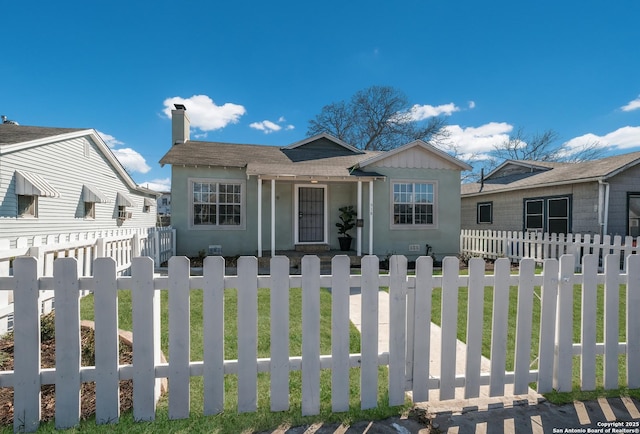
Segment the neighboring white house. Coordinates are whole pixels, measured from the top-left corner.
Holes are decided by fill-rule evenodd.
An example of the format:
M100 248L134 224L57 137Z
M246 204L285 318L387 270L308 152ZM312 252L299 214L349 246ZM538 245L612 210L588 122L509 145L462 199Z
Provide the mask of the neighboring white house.
M19 236L24 237L125 228L155 227L157 216L156 200L160 193L138 186L99 135L94 129L79 129L24 126L10 123L0 123L0 239L14 240Z
M157 200L157 209L158 215L163 216L171 216L171 192L161 192L161 196Z

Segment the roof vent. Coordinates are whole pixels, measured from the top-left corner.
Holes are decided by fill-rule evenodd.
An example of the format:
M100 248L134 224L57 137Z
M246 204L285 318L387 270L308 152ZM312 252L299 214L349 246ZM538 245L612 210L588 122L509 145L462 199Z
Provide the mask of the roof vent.
M3 115L1 116L2 124L6 124L19 125L18 122L11 120L8 119L7 116Z

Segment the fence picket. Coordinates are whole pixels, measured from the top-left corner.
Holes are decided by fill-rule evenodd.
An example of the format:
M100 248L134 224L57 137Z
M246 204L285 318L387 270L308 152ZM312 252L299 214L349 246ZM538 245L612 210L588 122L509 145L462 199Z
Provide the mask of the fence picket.
M303 331L302 340L302 415L317 415L320 410L320 259L316 256L305 255L302 260L302 327Z
M618 387L618 353L619 331L619 268L620 258L619 254L610 254L605 257L605 275L604 298L604 362L603 385L605 389L613 389Z
M459 259L455 257L448 257L443 260L442 269L442 292L441 321L442 327L441 334L441 362L440 385L440 400L453 399L455 395L456 357L457 340L458 290Z
M581 372L580 376L581 380L581 389L587 391L596 389L596 341L597 307L597 288L598 256L590 254L582 257L582 271L583 277L581 301L582 306L581 319Z
M533 258L525 258L520 261L518 295L517 299L516 338L514 364L514 394L524 394L528 393L529 374L531 359L531 343L532 321L534 286L535 262Z
M502 258L495 261L494 268L494 288L493 301L491 347L491 371L489 396L500 396L504 394L506 359L506 353L508 322L509 292L509 286L510 264L509 259Z
M238 412L253 412L257 407L257 269L257 257L241 257L238 261L237 315L238 337Z
M15 259L14 266L14 274L16 281L16 289L14 293L15 312L14 325L14 432L34 432L38 430L41 413L40 367L41 363L40 338L41 326L40 322L38 280L33 278L37 275L37 262L35 258L24 257Z
M56 302L55 329L56 349L55 353L56 365L56 372L55 389L56 393L55 420L56 429L65 429L70 428L78 424L80 419L80 365L81 361L79 293L76 258L59 258L54 263L54 287Z
M169 302L168 306L169 324L169 370L168 379L171 392L169 396L169 419L183 419L189 417L190 401L190 370L189 366L190 358L190 288L189 281L190 265L188 257L176 256L169 260L169 292L168 296Z
M270 296L271 328L271 348L270 355L271 359L270 368L271 378L270 391L271 411L287 411L289 407L289 293L289 259L285 256L277 256L272 258L270 262L271 280Z
M118 311L118 295L116 275L116 263L109 258L100 258L95 262L94 283L95 352L96 381L96 424L117 422L120 415L120 398L118 366L119 362Z
M537 389L539 393L546 393L552 391L553 387L554 363L555 341L555 320L557 313L558 281L558 260L554 258L545 260L543 270L543 283L541 289L541 299L539 348L538 369L538 385Z
M558 306L556 320L556 359L554 369L554 388L561 392L569 392L572 388L573 327L573 284L575 263L573 255L563 255L560 259L558 301Z
M483 319L484 295L484 284L485 262L482 258L472 258L469 262L468 299L467 304L466 357L465 374L465 390L464 395L465 399L474 398L478 397L480 392L480 376L481 372Z
M419 257L416 262L415 297L415 303L413 307L414 323L414 335L408 337L414 341L413 365L413 398L415 402L427 401L429 396L429 363L425 363L426 360L430 360L431 314L433 283L433 259L430 257Z
M217 256L209 256L204 259L203 268L203 360L204 364L203 377L204 400L203 411L205 415L211 415L218 414L224 411L224 361L225 357L224 348L224 318L225 314L224 303L224 287L225 261L223 257Z
M160 297L159 292L154 290L153 271L153 261L147 257L133 258L131 270L132 294L132 323L134 340L133 345L133 416L135 421L151 421L155 419L156 401L155 397L160 383L155 376L155 365L159 360L160 347L159 343L160 329L159 319Z
M393 255L390 259L389 316L389 405L394 406L403 404L405 400L405 395L406 341L407 281L407 258L404 256Z
M349 300L350 288L349 276L350 272L350 258L345 255L339 255L332 257L332 327L331 334L332 356L332 412L339 412L347 411L349 407L349 356L350 350L349 346L350 340Z
M376 256L369 255L362 257L361 306L361 358L360 381L361 409L375 408L377 404L378 376L378 334L379 286L379 261Z
M626 330L627 352L626 362L627 382L628 389L635 389L640 388L640 356L640 315L638 314L640 311L640 255L635 254L627 257L626 268L628 272L626 290Z

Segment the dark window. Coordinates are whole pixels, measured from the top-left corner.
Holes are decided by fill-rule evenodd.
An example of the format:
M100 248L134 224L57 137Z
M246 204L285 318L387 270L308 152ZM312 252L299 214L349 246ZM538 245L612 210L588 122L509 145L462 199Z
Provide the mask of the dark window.
M37 196L29 195L18 195L18 217L37 217Z
M554 197L530 199L525 199L524 204L524 229L527 231L542 231L550 233L565 234L570 233L570 220L571 216L570 207L570 196L563 196L561 197Z
M487 202L483 203L477 203L477 223L481 224L483 223L488 224L492 223L492 206L493 206L492 202Z

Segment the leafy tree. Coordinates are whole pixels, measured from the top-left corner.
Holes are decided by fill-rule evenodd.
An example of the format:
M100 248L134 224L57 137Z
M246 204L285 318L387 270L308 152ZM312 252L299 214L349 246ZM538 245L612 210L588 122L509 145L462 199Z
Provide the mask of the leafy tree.
M321 111L309 124L307 135L311 136L327 132L349 144L363 150L389 150L418 139L435 144L439 142L446 136L445 123L441 117L432 117L426 120L418 121L413 117L410 104L405 94L391 86L372 86L355 93L349 101L341 101L332 103L323 107Z

